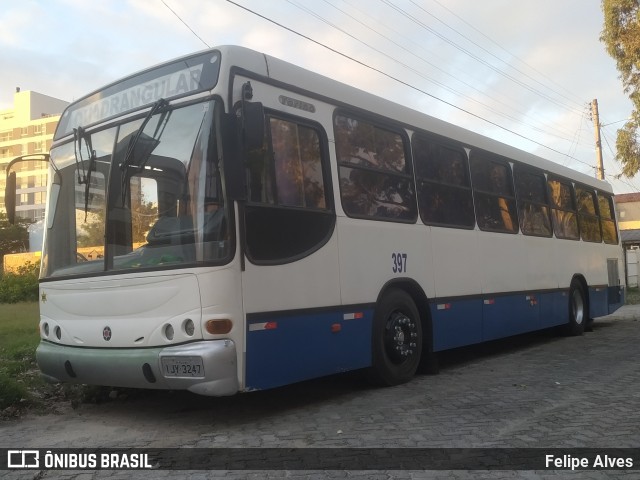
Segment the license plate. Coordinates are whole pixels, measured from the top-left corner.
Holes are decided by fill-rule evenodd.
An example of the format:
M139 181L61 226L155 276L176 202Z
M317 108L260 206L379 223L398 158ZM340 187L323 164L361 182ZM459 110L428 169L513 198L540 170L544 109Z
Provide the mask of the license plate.
M177 357L165 356L161 358L161 362L163 373L165 377L204 377L204 369L203 362L201 357Z

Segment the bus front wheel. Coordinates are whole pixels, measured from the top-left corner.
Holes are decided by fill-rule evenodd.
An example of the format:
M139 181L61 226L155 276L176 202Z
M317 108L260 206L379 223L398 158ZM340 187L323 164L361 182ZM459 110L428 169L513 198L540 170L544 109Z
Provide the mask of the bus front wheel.
M389 292L384 296L376 307L374 316L372 337L372 366L368 373L369 380L376 385L391 386L408 382L414 376L420 361L422 346L422 327L418 310L411 296L404 291L395 289Z
M585 330L589 317L587 298L585 290L581 282L575 280L571 283L569 297L569 321L565 329L567 335L574 336L582 335Z

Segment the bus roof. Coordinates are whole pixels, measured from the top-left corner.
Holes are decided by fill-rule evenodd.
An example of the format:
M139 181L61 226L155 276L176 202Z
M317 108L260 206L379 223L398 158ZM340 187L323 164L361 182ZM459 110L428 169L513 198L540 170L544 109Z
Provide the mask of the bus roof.
M156 72L172 71L172 66L187 65L191 70L206 58L212 58L219 52L220 60L215 66L215 70L208 75L204 89L212 89L219 77L222 83L230 77L224 73L218 75L219 71L227 71L235 67L246 71L258 76L289 85L293 89L310 97L314 97L335 105L354 108L381 116L402 124L409 129L413 128L446 137L471 148L477 148L542 169L556 175L572 179L576 181L612 193L612 188L610 184L538 156L455 125L402 105L393 102L295 65L275 57L243 47L231 45L224 45L162 63L116 81L83 97L69 105L63 114L61 120L71 117L74 112L86 107L93 101L104 101L105 93L116 90L120 84L130 88L137 77L152 78ZM60 124L54 138L58 139L70 133L74 123L67 123L63 131ZM178 69L176 75L182 74L193 75L190 70ZM184 92L191 93L204 90L200 88ZM147 105L138 105L142 108Z

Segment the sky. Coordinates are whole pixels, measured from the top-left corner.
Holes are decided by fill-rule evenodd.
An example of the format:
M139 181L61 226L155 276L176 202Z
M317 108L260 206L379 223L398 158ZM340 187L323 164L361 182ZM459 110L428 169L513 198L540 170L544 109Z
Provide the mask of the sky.
M237 44L267 53L574 169L595 177L596 156L591 101L598 99L605 173L616 193L640 192L640 179L615 178L622 171L614 156L616 132L630 115L633 106L623 91L618 71L599 39L603 23L600 0L214 0L20 0L0 0L0 110L12 108L15 89L31 90L71 102L119 78L171 59L218 45Z

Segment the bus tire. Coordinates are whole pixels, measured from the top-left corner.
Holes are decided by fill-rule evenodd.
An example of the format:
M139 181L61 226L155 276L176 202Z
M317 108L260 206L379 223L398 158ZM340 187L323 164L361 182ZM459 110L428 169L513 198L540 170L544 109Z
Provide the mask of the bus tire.
M376 307L373 321L372 344L372 366L368 372L368 379L377 386L391 386L409 382L415 374L420 362L423 341L422 336L422 327L418 310L411 296L403 290L394 289L385 294Z
M570 287L569 300L569 321L565 328L565 333L570 336L577 336L582 335L585 330L589 317L588 305L586 293L583 284L577 280L573 280Z

